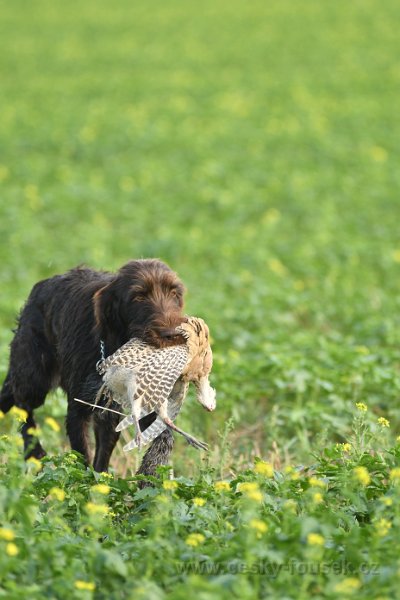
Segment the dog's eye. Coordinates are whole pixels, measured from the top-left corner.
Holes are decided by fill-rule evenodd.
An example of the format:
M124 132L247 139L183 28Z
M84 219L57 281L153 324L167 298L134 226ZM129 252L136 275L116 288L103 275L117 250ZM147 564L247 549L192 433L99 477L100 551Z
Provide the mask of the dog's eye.
M173 297L177 297L177 291L176 289L172 289L171 292L171 296Z

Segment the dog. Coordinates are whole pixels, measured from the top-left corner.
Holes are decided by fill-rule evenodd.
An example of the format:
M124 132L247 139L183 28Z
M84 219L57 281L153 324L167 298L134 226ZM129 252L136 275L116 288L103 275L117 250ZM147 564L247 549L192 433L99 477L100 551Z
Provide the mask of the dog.
M68 401L66 428L72 449L82 454L89 465L91 461L88 440L89 425L93 424L95 441L94 469L99 472L106 471L119 434L114 431L120 417L112 413L93 409L73 400L79 398L93 403L102 381L96 370L96 362L111 354L132 337L138 337L158 347L184 342L174 329L183 322L184 286L175 272L159 259L141 259L128 262L115 273L95 270L81 266L39 282L34 286L20 314L10 349L9 369L0 392L0 408L5 414L13 405L24 409L29 414L21 429L24 445L25 457L41 458L46 454L36 436L32 436L31 428L35 428L34 410L43 404L49 391L59 386L66 392ZM173 444L173 438L170 430L165 430L153 443L146 453L138 472L147 475L155 475L157 466L167 463ZM153 413L140 420L141 431L147 428L157 416Z

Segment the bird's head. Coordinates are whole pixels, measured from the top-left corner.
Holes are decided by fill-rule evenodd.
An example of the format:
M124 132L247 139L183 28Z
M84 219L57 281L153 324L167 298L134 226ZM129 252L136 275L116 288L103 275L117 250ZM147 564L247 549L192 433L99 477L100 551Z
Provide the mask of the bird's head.
M168 320L160 319L152 323L152 327L146 330L144 338L146 342L158 348L162 348L185 344L188 337L187 333L182 326L187 320L186 315L181 317L177 317L172 320Z

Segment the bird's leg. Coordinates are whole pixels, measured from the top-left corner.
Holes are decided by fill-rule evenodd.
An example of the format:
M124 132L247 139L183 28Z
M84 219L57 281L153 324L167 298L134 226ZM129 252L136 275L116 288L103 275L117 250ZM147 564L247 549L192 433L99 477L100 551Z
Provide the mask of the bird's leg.
M181 429L175 425L171 419L168 415L168 399L159 407L159 415L162 420L168 427L174 431L183 435L189 444L199 449L208 450L207 444L198 440Z
M208 450L208 446L206 443L196 439L196 438L185 432L174 424L169 418L165 418L167 419L163 419L164 423L171 429L182 435L187 441L191 445L199 449Z
M98 404L103 394L105 389L106 389L106 385L104 382L98 391L95 398L95 405L99 405Z
M167 426L159 416L144 430L141 427L142 441L143 445L147 445L160 435L164 430L168 429ZM134 439L129 442L123 447L123 451L126 452L131 450L137 447L136 439Z
M143 438L141 431L139 423L139 419L138 415L135 413L133 414L134 420L134 422L136 430L135 440L138 448L140 451L141 447Z
M135 439L138 449L140 450L143 440L139 423L139 421L141 414L143 395L135 398L136 390L136 380L133 375L128 381L127 386L127 397L129 398L131 405L133 422L135 426L136 432Z
M132 413L123 419L116 427L115 431L119 432L134 424L136 429L135 442L140 449L142 441L141 428L140 430L139 420L141 417L143 395L135 398L136 388L136 381L134 376L128 379L127 384L127 397L130 401Z
M139 421L140 417L136 414L133 414L126 417L119 423L115 429L116 432L119 432L125 429L131 425L135 425L135 429L136 433L135 438L135 443L140 450L143 439L140 428Z

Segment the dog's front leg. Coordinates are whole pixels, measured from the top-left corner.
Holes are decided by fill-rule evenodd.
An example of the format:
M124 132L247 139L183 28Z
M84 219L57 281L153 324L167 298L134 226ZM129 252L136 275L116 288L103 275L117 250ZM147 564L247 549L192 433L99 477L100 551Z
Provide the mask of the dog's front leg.
M96 472L106 472L108 469L111 456L120 435L120 433L115 431L119 421L119 416L108 412L104 413L98 408L94 414L93 421L96 445L95 455L93 465Z
M76 451L83 455L87 464L90 464L90 453L88 439L88 429L92 414L91 408L80 405L74 400L74 396L68 398L68 410L66 420L66 429L72 450Z

